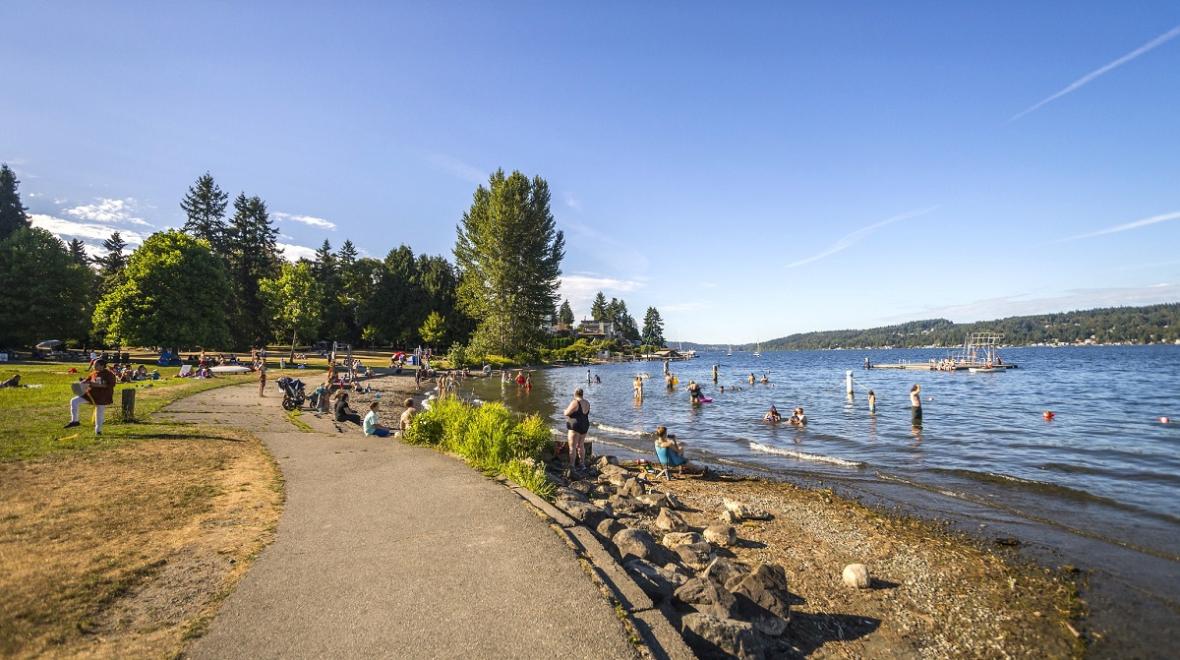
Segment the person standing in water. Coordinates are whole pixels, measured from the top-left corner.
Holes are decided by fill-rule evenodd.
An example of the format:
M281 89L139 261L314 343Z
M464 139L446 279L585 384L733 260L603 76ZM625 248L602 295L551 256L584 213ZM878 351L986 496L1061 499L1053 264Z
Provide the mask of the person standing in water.
M643 388L644 388L642 376L636 376L634 380L633 389L634 398L641 400L643 399Z
M582 388L577 388L574 393L574 397L564 412L567 422L570 469L575 470L585 467L585 457L584 440L590 426L589 417L590 408L589 403L585 400Z
M922 420L922 413L921 392L919 384L914 384L911 389L909 394L911 403L912 423L916 426L921 424Z
M871 389L868 393L868 405L870 414L876 414L876 399L875 392Z
M688 392L690 395L690 401L692 405L699 405L701 402L702 393L700 385L695 382L695 380L690 380L688 387Z
M755 373L751 372L748 377L748 383L752 385L756 383L756 378Z
M715 364L712 367L712 379L715 384L718 382L719 376L719 365Z

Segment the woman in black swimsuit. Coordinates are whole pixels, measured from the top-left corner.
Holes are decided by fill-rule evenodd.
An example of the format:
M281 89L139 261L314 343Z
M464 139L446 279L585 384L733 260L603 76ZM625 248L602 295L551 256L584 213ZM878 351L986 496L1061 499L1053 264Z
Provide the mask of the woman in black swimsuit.
M574 397L563 414L567 417L569 453L570 464L572 468L585 467L585 457L584 440L590 426L589 417L590 406L583 396L583 390L579 388L575 390Z

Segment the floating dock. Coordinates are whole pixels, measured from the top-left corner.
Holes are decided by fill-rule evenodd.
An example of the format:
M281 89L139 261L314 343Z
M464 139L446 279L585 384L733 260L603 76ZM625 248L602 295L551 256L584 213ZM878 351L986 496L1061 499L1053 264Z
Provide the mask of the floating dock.
M865 358L865 368L870 369L914 370L925 371L958 371L980 369L991 371L1017 368L1018 365L1004 362L997 352L997 347L1002 335L988 332L979 332L969 336L960 350L942 359L932 359L926 362L874 364Z

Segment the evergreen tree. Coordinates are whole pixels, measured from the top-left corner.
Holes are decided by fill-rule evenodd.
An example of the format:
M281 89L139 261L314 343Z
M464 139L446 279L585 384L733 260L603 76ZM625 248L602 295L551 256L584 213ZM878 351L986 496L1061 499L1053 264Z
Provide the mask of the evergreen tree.
M68 244L68 251L73 261L78 264L84 266L89 266L90 260L85 249L85 244L79 239L73 239Z
M473 319L460 308L457 298L458 274L454 266L442 256L419 255L417 267L419 282L426 299L425 308L439 313L446 321L446 336L453 341L467 343L476 326Z
M558 322L559 324L571 329L575 321L575 316L568 300L569 299L563 301L558 314Z
M7 238L19 228L32 226L21 200L18 192L19 181L7 164L0 164L0 240Z
M127 245L118 231L114 231L110 237L102 242L102 246L106 253L93 259L98 268L97 292L99 297L111 291L121 283L122 273L127 262L127 256L124 252Z
M445 340L446 336L446 319L436 311L431 311L420 327L418 332L423 341L427 346L436 347L441 346Z
M610 322L616 322L619 320L620 312L620 303L619 299L612 297L610 301L606 306L605 318L603 320ZM623 310L625 310L625 303L623 306Z
M408 246L403 245L391 251L384 261L374 296L366 301L363 326L376 327L378 339L392 342L399 347L407 347L417 339L418 332L427 314L425 293L420 285L416 259Z
M85 337L87 321L90 315L90 269L74 261L61 241L44 229L25 227L17 229L0 243L0 346L13 347L30 345L44 339L81 339Z
M113 343L147 346L188 347L201 346L224 347L230 339L226 315L222 312L230 291L223 261L212 253L208 245L176 229L153 234L130 256L121 283L101 299L94 312L95 333Z
M602 291L599 291L594 300L591 307L591 318L595 321L608 321L608 304Z
M215 254L224 255L227 228L224 218L229 196L219 188L210 173L206 172L190 187L180 205L187 217L183 230L194 237L208 241Z
M325 240L316 252L315 259L311 267L316 280L320 283L322 317L318 332L320 337L327 340L344 339L347 333L346 314L345 307L342 301L341 279L338 258L333 254L329 240Z
M561 261L564 255L564 235L556 228L550 205L549 185L540 177L529 179L517 171L507 176L500 169L489 177L489 187L478 186L473 201L457 229L457 239L454 252L460 273L459 301L478 323L473 343L489 352L511 355L534 349L539 344L542 323L556 307Z
M664 326L660 315L657 309L653 307L649 307L646 311L644 321L642 333L642 340L644 344L659 347L663 347L666 343L663 334Z
M280 254L276 241L278 232L271 221L265 203L257 196L247 197L242 192L234 201L234 215L226 232L228 251L229 276L234 293L233 324L235 345L242 347L263 341L271 336L268 319L264 311L259 286L261 280L275 277L279 274Z
M325 239L320 248L316 250L312 268L314 276L318 279L322 280L335 271L335 259L329 241Z

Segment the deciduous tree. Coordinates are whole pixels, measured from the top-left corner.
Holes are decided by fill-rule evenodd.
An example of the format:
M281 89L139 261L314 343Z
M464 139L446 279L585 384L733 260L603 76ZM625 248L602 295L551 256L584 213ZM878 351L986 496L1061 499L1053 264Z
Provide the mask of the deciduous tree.
M294 353L298 336L308 339L314 338L322 322L323 302L322 285L315 278L311 264L307 262L294 263L284 263L277 278L265 279L260 282L260 291L276 332L275 338L284 340L289 336L291 340L291 352Z
M44 339L79 339L85 336L90 310L90 288L88 267L76 263L70 256L64 244L50 233L40 228L19 227L0 242L0 346L12 347L29 345Z

